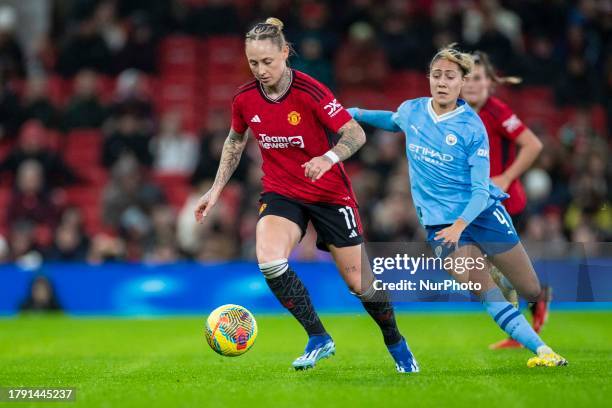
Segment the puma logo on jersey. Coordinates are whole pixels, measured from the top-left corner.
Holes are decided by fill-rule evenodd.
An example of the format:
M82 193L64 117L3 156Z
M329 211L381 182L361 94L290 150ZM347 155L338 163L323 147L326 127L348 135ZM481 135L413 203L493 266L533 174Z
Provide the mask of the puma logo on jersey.
M343 109L341 108L343 108L341 104L337 102L337 99L334 99L326 105L324 107L330 117L333 117Z
M261 123L261 120L257 114L251 119L252 124L253 123Z

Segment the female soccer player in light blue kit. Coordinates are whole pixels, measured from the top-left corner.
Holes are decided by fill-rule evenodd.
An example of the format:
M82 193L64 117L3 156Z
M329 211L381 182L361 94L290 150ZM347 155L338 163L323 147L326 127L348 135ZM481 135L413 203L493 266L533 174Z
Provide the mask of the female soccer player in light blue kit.
M454 258L481 257L485 254L527 300L536 300L541 290L539 280L514 228L510 217L500 202L509 196L489 180L489 150L487 133L478 115L458 96L473 65L471 55L462 53L450 46L439 51L431 61L429 75L431 98L419 98L403 102L396 112L367 110L352 108L348 110L357 121L390 131L405 133L412 195L418 216L427 233L428 240L437 256ZM567 361L545 344L530 326L525 318L513 305L506 301L487 270L473 269L466 273L449 272L460 282L481 282L481 290L475 292L480 298L485 308L500 328L535 354L528 362L528 366L566 366Z

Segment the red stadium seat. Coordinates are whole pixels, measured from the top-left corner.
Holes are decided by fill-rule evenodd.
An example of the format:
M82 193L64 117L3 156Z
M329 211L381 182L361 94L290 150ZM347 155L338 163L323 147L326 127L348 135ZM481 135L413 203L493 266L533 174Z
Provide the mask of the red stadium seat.
M72 205L80 207L93 206L98 205L101 199L102 189L98 187L82 186L75 186L73 187L69 187L65 189L65 200L68 205Z
M11 186L7 186L3 187L0 187L0 233L8 233L8 226L6 223L6 214L12 195L12 190Z
M79 167L97 167L100 160L103 138L102 133L98 130L76 130L68 133L63 153L64 158L68 164L77 167L77 172Z
M157 174L153 174L153 181L162 188L170 204L176 208L181 208L186 200L190 192L189 177L181 174L155 173Z

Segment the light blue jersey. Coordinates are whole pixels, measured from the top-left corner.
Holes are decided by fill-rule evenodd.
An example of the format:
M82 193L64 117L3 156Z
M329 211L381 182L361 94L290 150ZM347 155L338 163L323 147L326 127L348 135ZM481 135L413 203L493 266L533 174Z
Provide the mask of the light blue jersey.
M455 110L439 116L433 110L431 98L420 98L405 101L392 116L392 120L406 135L406 152L409 159L410 182L415 206L422 225L451 224L462 215L473 195L486 195L486 205L478 212L509 196L490 181L489 145L486 130L477 113L464 101L459 99ZM473 219L467 219L468 224Z

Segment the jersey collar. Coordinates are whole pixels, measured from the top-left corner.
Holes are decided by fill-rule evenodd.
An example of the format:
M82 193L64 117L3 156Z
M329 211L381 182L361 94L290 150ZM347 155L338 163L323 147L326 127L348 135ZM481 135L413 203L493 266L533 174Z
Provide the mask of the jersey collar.
M258 81L258 89L261 95L264 99L265 100L270 103L279 103L283 101L288 95L292 87L294 78L294 73L293 69L290 69L290 83L285 92L275 99L270 98L266 93L261 82Z
M427 108L428 112L434 123L438 123L456 116L460 114L465 111L465 101L461 99L457 99L457 107L452 111L439 115L436 114L432 106L433 98L429 98L427 102Z

